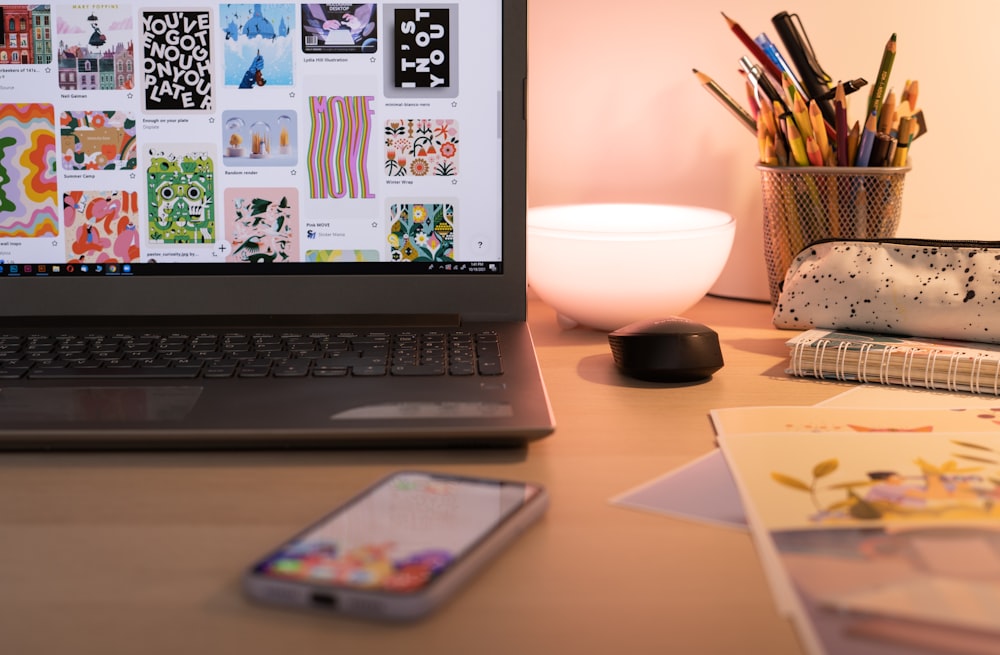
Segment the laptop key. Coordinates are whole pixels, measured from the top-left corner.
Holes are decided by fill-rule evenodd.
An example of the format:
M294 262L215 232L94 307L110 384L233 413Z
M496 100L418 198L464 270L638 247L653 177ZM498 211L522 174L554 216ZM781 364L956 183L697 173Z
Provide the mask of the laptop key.
M203 372L203 376L206 378L229 378L234 376L236 372L236 364L211 364L206 366Z
M276 364L272 369L274 377L302 377L308 375L310 360L304 359L293 359L280 364Z
M18 369L0 368L0 380L10 380L19 379L24 376L28 369Z
M201 366L173 366L175 367L149 369L142 367L120 368L82 368L78 367L62 368L51 368L43 367L32 369L27 376L32 379L100 380L117 379L154 379L158 378L179 379L192 379L198 377L201 371Z
M384 365L356 365L352 367L352 375L356 377L377 377L386 375L387 371L387 367Z
M270 371L270 364L244 364L239 368L238 377L247 378L256 378L267 377Z
M435 376L444 375L445 369L443 364L410 364L408 365L395 365L390 368L391 374L397 376Z
M501 361L499 358L480 358L478 362L478 371L480 375L488 376L497 375L501 375L503 372Z

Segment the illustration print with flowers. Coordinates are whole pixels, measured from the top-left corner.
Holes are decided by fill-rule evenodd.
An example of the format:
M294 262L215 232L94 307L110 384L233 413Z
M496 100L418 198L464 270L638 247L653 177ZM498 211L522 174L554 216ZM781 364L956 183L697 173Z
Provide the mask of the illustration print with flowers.
M390 221L391 227L388 239L391 249L390 256L392 261L409 262L454 262L453 240L454 206L449 203L417 203L407 204L401 203L390 205Z
M135 169L137 164L136 122L131 113L111 110L107 111L64 111L60 116L62 166L64 170L120 170Z
M411 176L458 176L458 134L457 121L450 119L395 119L386 121L385 130L385 170L388 177Z

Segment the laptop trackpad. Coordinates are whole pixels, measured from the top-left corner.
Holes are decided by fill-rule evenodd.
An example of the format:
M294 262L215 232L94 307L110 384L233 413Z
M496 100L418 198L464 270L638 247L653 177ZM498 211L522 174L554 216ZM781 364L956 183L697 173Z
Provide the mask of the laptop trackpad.
M162 386L108 387L96 387L0 388L0 423L13 422L31 423L74 422L100 422L105 423L159 421L174 421L182 419L191 411L203 390L199 386Z

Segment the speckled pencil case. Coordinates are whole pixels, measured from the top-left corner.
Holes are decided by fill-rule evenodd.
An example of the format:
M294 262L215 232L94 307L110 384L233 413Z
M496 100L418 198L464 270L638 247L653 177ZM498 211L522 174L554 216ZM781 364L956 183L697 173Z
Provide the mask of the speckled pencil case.
M774 310L773 322L776 327L786 329L828 328L946 339L1000 343L1000 242L911 239L851 240L829 239L816 242L804 248L791 263Z

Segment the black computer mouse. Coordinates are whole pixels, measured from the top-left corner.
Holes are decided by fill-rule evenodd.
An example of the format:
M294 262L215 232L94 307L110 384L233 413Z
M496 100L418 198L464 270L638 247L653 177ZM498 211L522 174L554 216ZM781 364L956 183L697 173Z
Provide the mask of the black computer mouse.
M608 336L615 364L623 374L642 380L664 382L688 382L707 379L724 365L717 332L704 325L681 317L670 317L638 321L613 331Z

